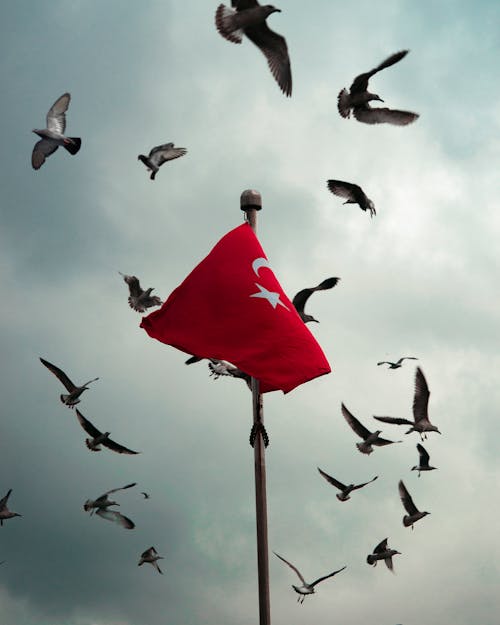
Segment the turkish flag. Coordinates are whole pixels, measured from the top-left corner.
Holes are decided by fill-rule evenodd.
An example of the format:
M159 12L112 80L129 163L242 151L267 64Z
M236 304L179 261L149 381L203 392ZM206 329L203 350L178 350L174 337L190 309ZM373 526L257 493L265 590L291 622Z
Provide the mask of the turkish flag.
M261 393L282 389L286 393L301 384L331 371L329 364L319 345L298 314L277 280L258 240L250 226L244 223L225 235L212 250L171 294L162 307L142 319L141 327L153 338L196 356L227 361L259 380Z

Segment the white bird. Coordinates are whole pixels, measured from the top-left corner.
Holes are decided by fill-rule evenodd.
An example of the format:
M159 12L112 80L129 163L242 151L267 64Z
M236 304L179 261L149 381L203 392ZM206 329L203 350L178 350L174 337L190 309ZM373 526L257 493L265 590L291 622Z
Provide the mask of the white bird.
M165 162L181 157L187 153L187 149L178 147L174 147L174 143L162 144L151 149L148 156L142 154L138 155L138 160L141 160L151 173L150 178L153 181L160 168Z
M109 499L108 495L115 492L136 486L136 483L132 483L122 487L109 490L94 500L89 499L84 503L83 507L85 511L90 511L90 516L94 513L107 520L112 521L117 523L126 529L132 529L136 526L131 520L115 510L108 510L109 507L115 505L120 505L118 503Z
M129 288L129 293L128 302L131 308L137 312L144 313L146 309L155 306L160 306L164 302L157 296L152 296L151 293L154 288L152 287L144 291L140 285L139 279L135 276L127 275L119 271Z
M145 563L151 563L161 575L163 573L158 564L156 560L165 559L161 556L159 556L157 552L153 546L152 546L141 554L140 560L137 566L140 566Z
M380 437L381 430L371 432L356 419L342 402L341 408L343 416L354 432L363 439L363 443L356 443L356 446L361 453L370 454L373 452L373 446L383 446L402 441L391 441Z
M12 493L12 489L9 489L7 493L0 501L0 526L2 526L4 521L11 518L18 517L22 517L22 515L11 511L9 509L7 506L7 503L11 493Z
M430 466L429 463L430 456L423 446L419 442L416 446L419 453L419 464L411 468L418 471L418 477L420 477L420 472L425 471L435 470L437 467Z
M394 369L401 368L402 366L403 361L407 359L417 360L419 358L413 357L401 357L397 362L383 361L377 363L378 366L383 364L387 364L388 365L388 369Z
M376 566L378 560L384 560L387 567L390 571L394 572L393 568L393 564L392 557L395 555L402 554L399 551L389 548L387 543L389 538L386 538L382 541L374 548L373 553L367 556L367 563L371 565Z
M320 284L315 287L302 289L294 297L292 303L302 320L306 323L313 321L318 322L312 315L305 313L305 306L309 298L315 291L326 290L333 288L338 282L341 279L337 277L333 277L322 281Z
M359 489L376 480L379 476L376 476L370 480L364 483L356 485L352 484L346 485L337 480L331 476L324 472L318 467L318 471L325 479L329 483L334 486L342 492L336 494L337 499L342 502L350 499L350 493L355 490Z
M49 110L46 117L46 129L35 129L32 131L42 139L35 144L32 154L32 166L36 171L42 166L48 156L55 152L59 146L64 147L69 153L73 155L77 153L81 146L81 139L76 137L67 137L64 135L66 124L66 112L68 108L71 97L69 93L65 93L59 97Z
M71 408L75 408L73 407L80 402L79 396L87 389L89 384L99 379L98 377L91 380L80 386L76 386L61 369L40 357L40 361L56 376L65 387L69 394L61 394L60 397L61 402Z
M312 594L315 592L314 588L318 583L335 575L340 572L346 568L346 565L340 569L319 578L311 583L307 583L298 569L284 558L275 552L273 552L276 556L284 562L291 568L295 571L302 583L302 586L292 585L292 588L300 595L296 600L303 604L306 595Z
M403 525L407 527L411 526L412 530L415 522L426 516L431 513L424 511L419 511L415 505L402 480L400 480L398 486L400 497L404 507L408 514L403 517Z
M92 451L101 451L101 444L111 450L121 454L138 454L139 452L134 451L119 444L109 438L110 432L101 432L87 419L80 413L78 409L75 409L78 420L82 427L91 438L86 438L86 446Z

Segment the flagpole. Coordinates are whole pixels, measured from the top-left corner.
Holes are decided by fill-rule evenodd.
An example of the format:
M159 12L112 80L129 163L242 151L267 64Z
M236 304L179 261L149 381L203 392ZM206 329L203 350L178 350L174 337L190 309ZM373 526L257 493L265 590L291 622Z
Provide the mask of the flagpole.
M257 541L258 587L259 597L259 625L270 625L269 561L268 556L267 507L266 482L265 449L267 442L267 435L265 434L263 414L263 399L259 386L259 381L252 377L251 382L253 414L253 423L251 439L254 450L254 467ZM254 190L245 190L240 196L240 207L246 214L246 219L256 235L257 231L257 213L262 207L262 201L260 193Z

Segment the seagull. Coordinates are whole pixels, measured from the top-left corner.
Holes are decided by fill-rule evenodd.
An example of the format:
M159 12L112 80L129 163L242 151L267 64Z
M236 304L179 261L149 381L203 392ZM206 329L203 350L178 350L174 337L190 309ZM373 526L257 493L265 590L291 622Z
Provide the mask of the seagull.
M437 467L430 466L429 463L430 456L423 446L419 442L416 446L419 453L419 462L418 466L412 467L412 470L418 470L418 477L420 477L420 472L425 471L435 470Z
M76 386L61 369L40 357L40 361L56 376L65 387L70 394L61 394L60 397L61 402L71 408L75 408L73 407L80 402L79 396L87 389L89 384L99 379L98 377L91 380L80 386Z
M426 516L431 513L425 511L423 512L419 511L415 505L402 480L400 480L398 485L400 497L404 507L408 514L403 517L403 525L407 527L411 526L412 530L415 522Z
M160 306L164 302L157 296L152 296L151 293L154 288L148 288L145 292L141 287L138 278L135 276L126 275L121 272L119 272L123 277L129 288L129 295L128 302L131 308L137 312L144 313L146 309L155 306Z
M337 480L324 472L318 467L319 472L325 479L328 482L340 490L342 492L336 494L337 499L342 502L350 499L350 493L355 490L359 489L372 482L376 480L379 476L376 476L372 479L364 483L357 485L352 484L346 485Z
M95 500L88 500L85 502L83 507L85 511L90 511L91 516L94 512L103 518L117 523L126 529L132 529L136 526L131 520L115 510L108 510L108 507L114 505L119 505L118 503L109 499L108 495L115 492L133 487L137 484L135 482L122 487L113 489L106 492L100 496Z
M342 413L347 422L355 433L360 437L364 439L362 443L356 443L356 446L361 453L367 454L371 454L373 450L372 446L383 446L402 441L392 441L379 437L381 430L371 432L356 419L349 411L343 403L341 406Z
M401 554L399 551L389 548L387 542L389 538L386 538L382 541L374 548L373 553L367 556L367 563L371 565L376 566L378 560L384 560L387 568L393 572L393 565L392 558L394 555Z
M294 297L292 303L304 323L312 322L310 321L319 322L311 315L305 313L304 308L309 298L315 291L332 289L337 283L341 279L337 277L333 277L322 281L317 287L301 289Z
M32 154L32 165L33 169L38 170L43 164L48 156L55 152L59 146L64 147L69 153L73 155L77 153L81 146L81 139L76 137L68 137L64 136L66 124L66 118L65 114L68 108L71 97L69 93L65 93L59 97L49 110L46 117L46 129L34 129L33 132L42 138L34 146Z
M427 437L427 432L433 431L441 434L437 427L431 424L428 417L428 402L430 394L425 377L420 367L416 367L415 386L413 405L413 410L414 422L403 418L380 416L374 416L374 418L382 422L400 425L411 425L411 428L405 433L408 434L414 431L420 433L421 440Z
M22 515L14 512L10 511L7 506L7 502L13 489L9 489L7 493L0 501L0 526L3 526L3 522L8 519L16 517L22 517Z
M141 160L151 173L150 178L153 181L160 168L165 162L181 157L186 154L187 152L186 148L174 147L174 143L169 143L161 145L152 148L147 157L142 154L138 155L138 160Z
M142 496L143 494L144 499L149 499L150 497L150 495L149 494L145 492L141 492Z
M215 16L216 27L221 36L231 42L240 44L244 34L262 51L266 58L270 69L282 92L287 96L291 96L292 90L292 80L290 62L285 38L271 30L267 25L266 19L273 13L282 11L272 5L260 5L257 0L231 0L232 9L222 4L218 6Z
M370 212L371 219L376 213L375 207L373 203L366 195L360 186L353 183L349 183L344 181L330 179L327 182L328 189L334 194L343 198L347 198L344 204L351 203L359 205L362 210Z
M296 600L303 604L306 595L313 594L315 593L314 587L319 583L324 580L333 576L340 572L346 568L346 566L329 574L319 578L310 584L305 581L302 575L298 569L284 558L275 552L273 552L274 554L296 572L302 583L302 586L298 586L292 585L293 589L300 595Z
M398 62L406 56L409 50L403 50L392 55L375 68L368 72L361 74L355 78L348 92L345 88L341 90L338 96L338 109L341 116L349 119L352 108L353 115L358 121L369 124L388 123L401 126L409 124L413 122L420 116L416 113L385 108L372 108L368 103L373 100L384 102L378 95L368 92L368 83L370 78L378 72Z
M397 369L402 367L402 365L403 361L407 359L418 360L418 358L414 357L402 357L396 362L382 361L377 363L378 367L380 365L386 364L388 365L388 369Z
M163 574L157 562L160 559L165 559L161 556L159 556L157 552L153 546L152 546L141 554L140 560L137 566L140 566L145 563L151 563L157 571L161 574Z
M117 443L109 438L110 432L101 432L75 408L77 417L82 427L91 438L86 438L86 446L92 451L101 451L101 445L102 445L120 454L138 454L138 452L131 450Z

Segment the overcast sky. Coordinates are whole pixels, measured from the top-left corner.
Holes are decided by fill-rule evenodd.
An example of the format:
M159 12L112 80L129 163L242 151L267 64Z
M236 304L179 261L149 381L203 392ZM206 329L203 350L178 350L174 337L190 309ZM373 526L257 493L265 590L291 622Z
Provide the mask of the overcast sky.
M0 256L2 373L1 377L0 498L12 487L9 507L24 516L4 522L0 535L0 622L10 625L240 625L256 624L258 617L250 395L240 380L210 378L206 363L184 366L185 354L149 338L139 326L141 315L128 308L126 287L118 271L134 275L165 299L224 234L243 221L238 200L243 189L256 188L264 199L257 232L274 271L289 296L334 275L342 279L334 289L313 295L307 309L321 322L310 327L334 371L291 392L266 394L264 410L270 441L267 456L269 546L299 567L308 581L347 565L300 606L291 585L299 582L293 571L270 554L272 622L289 624L396 625L497 625L499 612L498 453L500 391L498 158L499 154L498 7L496 2L386 0L382 3L289 0L267 21L288 43L293 79L292 98L282 95L258 49L247 39L238 47L220 37L213 24L217 3L172 1L20 0L3 7L0 44L2 142ZM416 476L418 434L405 435L406 427L383 425L383 436L401 442L362 456L340 410L341 401L369 428L377 427L372 415L411 416L416 364L423 368L431 393L428 413L443 435L431 434L424 444L438 470ZM336 94L358 76L402 48L411 51L401 62L374 77L369 86L391 107L418 112L421 117L409 127L370 126L339 117ZM77 384L99 376L81 398L81 413L119 442L143 453L137 456L90 452L74 413L60 403L61 383L39 363L40 356L62 367ZM82 137L82 150L73 157L60 148L37 172L31 169L31 152L50 105L67 90L71 95L66 134ZM137 524L132 532L83 511L83 501L135 480L138 487L115 494L121 510ZM359 183L377 206L375 219L327 191L329 177ZM164 165L153 183L137 155L169 141L188 149L188 155ZM397 484L402 478L419 508L432 513L410 529L404 528ZM366 565L366 555L384 538L402 554L394 558L395 573ZM316 467L347 483L380 478L341 504ZM163 577L150 566L137 567L140 553L152 545L162 556ZM375 363L409 355L419 358L392 372Z

